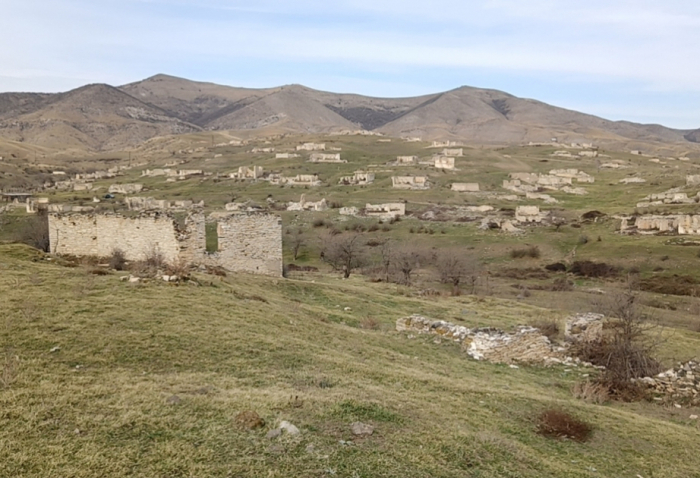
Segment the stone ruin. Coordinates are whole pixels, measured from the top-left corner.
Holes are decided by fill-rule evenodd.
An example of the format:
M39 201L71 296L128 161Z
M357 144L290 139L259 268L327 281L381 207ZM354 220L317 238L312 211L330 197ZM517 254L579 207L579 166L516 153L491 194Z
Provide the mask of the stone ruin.
M407 166L414 165L418 164L419 158L416 156L397 156L397 158L395 162L389 163L390 165L401 166Z
M455 170L455 158L453 157L437 156L433 158L434 162L434 166L436 169Z
M255 180L263 177L263 168L260 166L254 166L250 167L246 166L241 166L236 173L230 173L229 177L233 179L244 180Z
M401 216L405 216L406 212L406 208L405 203L387 203L374 205L367 203L365 207L365 215L371 217L378 217L384 219L389 219Z
M132 196L124 198L124 202L128 209L132 211L153 210L187 210L196 207L203 207L205 202L201 201L195 204L192 200L158 200L152 197L146 197Z
M674 367L666 371L660 373L653 377L646 377L634 380L637 383L648 388L659 400L663 400L662 396L668 397L673 400L688 402L690 406L696 406L700 405L700 364L695 359L684 363L679 363Z
M697 202L695 198L689 198L686 193L680 192L680 188L673 188L662 193L657 193L646 196L642 202L636 204L638 208L640 208L663 205L693 204Z
M428 177L424 176L392 176L392 187L396 189L429 189L430 183Z
M273 147L254 147L251 151L251 153L271 153L275 152L275 148Z
M585 189L572 187L573 181L580 183L594 183L594 178L586 173L575 169L561 169L559 170L551 170L548 174L528 173L524 172L518 173L511 173L508 180L504 180L502 187L509 190L520 193L537 192L542 189L546 189L564 192L571 194L580 195L588 194Z
M373 183L375 178L375 174L371 172L357 171L351 176L344 176L339 180L339 184L344 185L367 185Z
M458 148L454 149L445 149L444 148L440 155L447 156L458 157L462 157L464 153L463 152L463 148Z
M270 174L268 177L270 184L298 186L320 186L322 183L317 174L300 174L293 177L286 177L279 174Z
M143 184L137 183L131 184L113 184L109 186L108 192L111 194L132 194L141 192L143 189Z
M700 175L687 175L686 178L686 185L689 186L696 186L700 185Z
M326 211L329 207L325 198L317 202L307 201L304 194L302 194L299 202L289 202L287 207L287 211Z
M642 178L638 177L630 177L628 178L624 178L620 180L619 179L619 183L624 184L635 184L646 183L646 180Z
M452 141L446 140L448 141L433 141L431 147L433 148L448 147L446 148L458 146L458 144L456 141Z
M299 151L323 151L327 148L326 147L325 143L304 143L301 145L296 146L296 150Z
M312 153L310 156L309 162L316 163L347 163L347 160L341 159L340 153Z
M540 210L538 206L517 206L515 213L515 218L517 222L524 223L541 223L545 216Z
M670 233L682 235L700 235L700 215L650 215L626 217L621 217L620 233L631 234L637 233L642 234L647 234Z
M480 188L478 183L452 183L451 188L452 191L461 192L479 192Z
M600 337L597 333L602 333L603 316L599 314L578 314L566 319L567 341L560 345L554 344L534 326L517 326L512 333L489 327L472 329L440 320L434 320L416 314L398 319L396 323L396 331L435 335L440 338L461 344L461 349L474 359L498 363L521 363L550 365L560 363L575 364L581 362L566 355L570 343L580 340L594 340Z
M278 159L291 159L296 158L300 156L299 154L291 153L276 153L275 158Z
M167 263L218 266L231 271L278 276L282 276L282 230L281 219L275 215L263 213L212 213L208 219L216 221L217 229L218 251L211 253L206 252L206 218L202 212L191 213L182 221L168 213L150 211L133 217L117 214L49 214L49 239L51 253L68 255L108 257L117 249L123 251L127 260L132 261L144 260L157 252Z

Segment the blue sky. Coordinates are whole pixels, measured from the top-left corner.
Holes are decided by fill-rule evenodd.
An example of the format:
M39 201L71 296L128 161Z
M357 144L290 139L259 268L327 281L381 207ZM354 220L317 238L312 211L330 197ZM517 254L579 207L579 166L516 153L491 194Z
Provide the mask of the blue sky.
M696 61L700 35L700 2L681 0L460 0L435 0L420 2L409 0L288 0L284 1L186 0L0 0L0 91L63 91L86 84L99 82L120 85L160 73L236 86L265 87L296 83L322 90L394 97L433 93L465 85L495 89L608 118L660 124L680 128L700 128L700 62Z

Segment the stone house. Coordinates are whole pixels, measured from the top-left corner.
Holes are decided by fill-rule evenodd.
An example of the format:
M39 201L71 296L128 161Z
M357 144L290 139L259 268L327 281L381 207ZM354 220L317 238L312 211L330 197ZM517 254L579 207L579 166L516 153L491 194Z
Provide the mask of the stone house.
M345 176L340 179L338 184L345 185L367 185L373 183L375 178L375 174L371 172L356 171L352 176Z
M430 185L428 177L424 176L392 176L392 187L396 189L428 189Z

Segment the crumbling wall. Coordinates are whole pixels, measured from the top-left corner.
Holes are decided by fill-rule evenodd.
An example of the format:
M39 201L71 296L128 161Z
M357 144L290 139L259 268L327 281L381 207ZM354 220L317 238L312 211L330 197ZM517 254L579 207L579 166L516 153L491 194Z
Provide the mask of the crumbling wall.
M81 256L92 256L105 257L111 255L116 248L123 251L127 260L144 260L154 253L160 254L165 261L172 263L178 262L183 254L188 257L196 255L201 248L197 247L192 237L200 233L196 229L201 226L201 235L204 236L204 220L201 214L189 216L184 225L180 227L170 215L156 213L151 213L129 218L118 214L49 214L49 232L50 248L53 253Z
M256 213L240 213L221 216L217 218L217 230L219 251L211 257L215 264L233 271L240 271L266 275L281 276L283 267L282 256L282 226L280 217L272 214Z

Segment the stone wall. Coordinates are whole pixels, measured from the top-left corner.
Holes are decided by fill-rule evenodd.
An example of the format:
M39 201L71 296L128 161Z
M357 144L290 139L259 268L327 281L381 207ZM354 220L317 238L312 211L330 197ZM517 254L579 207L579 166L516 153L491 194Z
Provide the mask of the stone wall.
M214 255L215 263L229 270L236 271L243 271L258 274L281 276L283 267L282 256L282 226L280 217L272 214L256 213L238 213L218 217L217 231L219 252Z
M480 188L478 183L453 183L451 186L451 190L459 192L479 192Z
M53 253L86 256L108 257L116 248L123 251L127 260L144 260L154 253L161 254L165 261L172 263L178 262L184 250L188 256L196 255L199 250L204 253L204 242L201 248L195 246L190 237L199 235L196 229L201 226L201 235L204 236L204 220L201 214L188 216L183 227L179 226L170 215L156 213L151 213L129 218L118 214L49 214L49 232L50 248Z
M232 271L278 276L282 276L282 232L281 219L275 215L260 213L211 214L217 219L218 253L206 254L205 216L201 213L192 213L181 222L168 213L150 212L131 217L115 214L49 214L49 231L51 252L59 254L106 257L116 249L122 250L129 261L143 260L157 251L167 263L204 264L219 266Z

